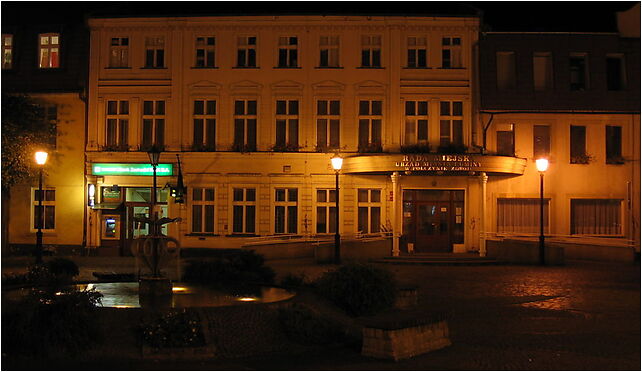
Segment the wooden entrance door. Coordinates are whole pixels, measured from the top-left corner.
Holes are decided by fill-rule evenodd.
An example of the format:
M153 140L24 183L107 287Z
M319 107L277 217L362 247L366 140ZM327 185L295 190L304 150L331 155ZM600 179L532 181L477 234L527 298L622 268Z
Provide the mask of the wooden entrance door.
M452 251L451 233L451 224L452 218L451 203L447 201L436 201L432 202L418 202L416 205L415 217L416 216L415 252L448 252Z

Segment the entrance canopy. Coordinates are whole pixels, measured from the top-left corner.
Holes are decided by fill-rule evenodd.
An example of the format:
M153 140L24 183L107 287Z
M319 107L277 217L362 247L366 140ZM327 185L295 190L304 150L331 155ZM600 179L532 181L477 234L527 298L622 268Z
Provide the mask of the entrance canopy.
M526 159L506 156L476 155L470 154L370 154L344 158L342 173L361 173L386 174L397 172L446 175L469 174L479 172L484 172L491 174L523 175L526 165Z

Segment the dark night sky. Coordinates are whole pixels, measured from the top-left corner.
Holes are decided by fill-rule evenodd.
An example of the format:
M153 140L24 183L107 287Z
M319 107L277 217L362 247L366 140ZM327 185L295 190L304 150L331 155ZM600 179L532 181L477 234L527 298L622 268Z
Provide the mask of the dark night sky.
M306 14L419 15L436 15L462 12L469 14L476 12L470 5L483 11L485 22L489 31L549 31L572 32L617 32L615 12L626 10L637 3L633 1L574 1L568 2L552 1L534 2L524 1L476 2L386 1L324 1L291 1L287 2L247 1L230 2L212 1L178 2L151 1L133 2L127 1L105 2L16 2L2 1L3 22L11 23L16 20L11 10L20 9L25 22L34 9L44 10L48 17L55 13L66 15L68 19L76 11L81 14L88 10L99 15L126 15L135 16L207 14L212 15Z

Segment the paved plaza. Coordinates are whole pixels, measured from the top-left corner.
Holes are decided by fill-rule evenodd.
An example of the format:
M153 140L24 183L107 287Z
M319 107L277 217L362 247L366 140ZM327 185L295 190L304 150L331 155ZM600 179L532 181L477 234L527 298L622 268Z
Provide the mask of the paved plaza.
M76 363L60 366L66 369L105 369L248 370L433 370L640 370L640 262L628 263L567 262L564 266L545 267L509 265L485 266L379 265L393 271L401 284L418 286L419 308L446 311L453 346L397 363L362 357L357 347L318 348L311 352L206 362L169 362L105 360L97 364ZM88 276L92 271L132 272L132 259L79 258L82 275ZM334 266L271 263L280 278L287 273L299 274L303 272L311 279ZM3 273L16 270L20 267L16 259L3 259Z

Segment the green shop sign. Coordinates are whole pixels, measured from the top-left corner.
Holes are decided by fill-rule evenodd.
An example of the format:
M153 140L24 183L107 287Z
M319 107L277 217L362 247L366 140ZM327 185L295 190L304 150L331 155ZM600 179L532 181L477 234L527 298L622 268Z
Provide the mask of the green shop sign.
M136 164L114 163L94 163L92 166L92 175L121 175L144 176L153 176L153 168L151 164ZM156 169L157 176L169 176L173 175L173 164L159 164Z

